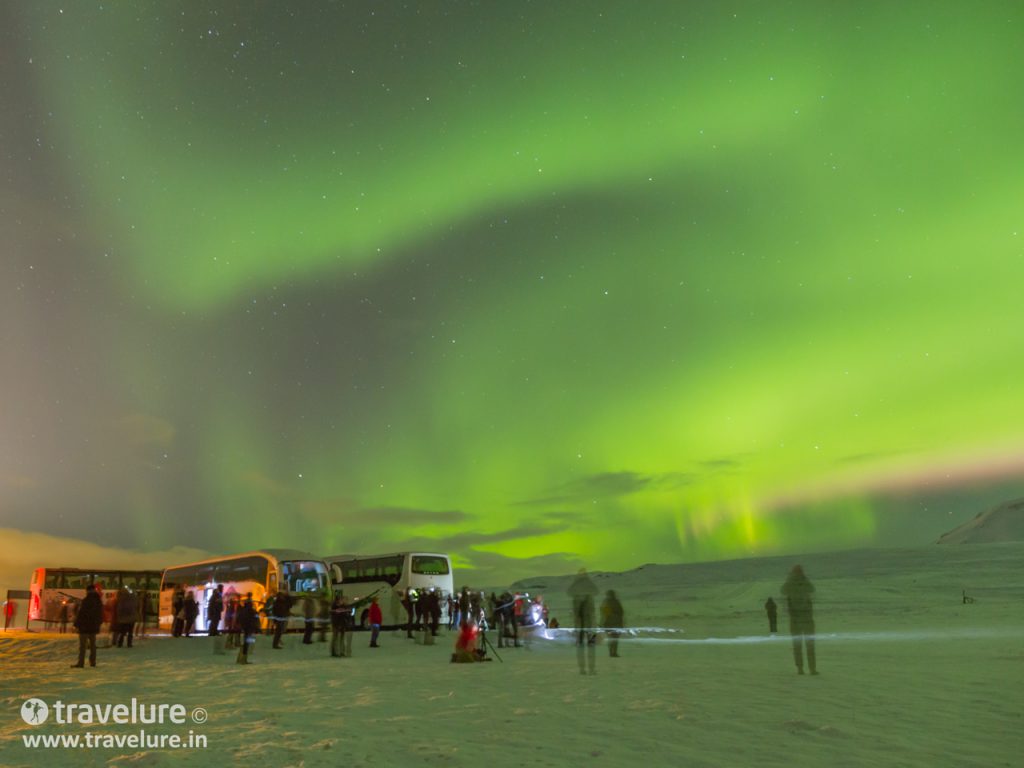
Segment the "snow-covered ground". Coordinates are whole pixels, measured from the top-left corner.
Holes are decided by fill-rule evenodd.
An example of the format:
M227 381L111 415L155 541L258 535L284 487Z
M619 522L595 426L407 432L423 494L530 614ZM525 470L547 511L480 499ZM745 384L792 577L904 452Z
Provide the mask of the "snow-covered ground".
M566 639L534 639L528 648L500 650L504 662L450 665L451 635L428 647L387 632L379 649L367 648L368 635L357 633L353 659L331 659L324 644L305 646L292 634L284 651L271 651L269 638L260 637L251 666L235 665L233 655L216 655L212 639L150 637L131 649L101 649L97 669L70 669L78 645L74 635L0 634L0 766L100 765L395 766L568 766L582 763L613 766L985 766L1021 766L1024 757L1024 544L985 544L770 558L681 566L648 566L623 574L593 574L599 587L617 589L631 625L651 628L621 642L621 658L609 659L605 644L597 647L597 675L579 675L574 648ZM28 725L19 714L29 697L82 704L181 703L190 714L199 706L208 712L207 722L145 727L150 734L204 734L206 749L29 749L22 737L41 734L136 734L141 726L95 725ZM801 562L816 587L819 677L796 675L782 611L779 637L768 637L762 602L780 587L793 562ZM565 616L567 576L524 581L547 597L554 616Z

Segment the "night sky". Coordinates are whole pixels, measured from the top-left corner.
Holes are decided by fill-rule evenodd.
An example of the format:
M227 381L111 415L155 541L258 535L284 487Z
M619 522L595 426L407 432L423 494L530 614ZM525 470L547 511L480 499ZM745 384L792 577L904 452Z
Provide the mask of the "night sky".
M924 544L988 506L1024 493L1024 180L1024 100L1019 89L1024 10L1020 3L430 2L76 2L4 3L0 13L0 523L10 544L29 531L146 552L182 545L218 553L284 545L326 554L420 548L451 551L458 564L495 580L548 572L866 546Z

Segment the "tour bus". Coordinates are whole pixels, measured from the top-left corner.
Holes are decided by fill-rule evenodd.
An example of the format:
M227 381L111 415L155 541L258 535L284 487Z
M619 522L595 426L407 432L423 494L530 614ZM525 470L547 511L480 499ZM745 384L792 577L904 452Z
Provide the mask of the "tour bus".
M335 555L324 559L330 569L334 589L343 591L347 601L357 600L375 593L379 599L385 626L396 627L406 623L407 615L400 602L409 590L423 591L433 589L439 591L442 602L455 591L450 559L448 554L411 552L378 555ZM365 606L356 619L361 624L365 623Z
M64 621L72 625L77 609L89 585L95 583L101 587L104 607L109 605L120 587L124 586L137 594L141 620L147 623L155 623L158 609L158 593L161 576L161 571L98 570L75 568L36 568L33 573L30 588L28 621L43 621L50 628ZM106 614L103 621L108 621Z
M303 621L301 600L306 597L330 596L330 581L328 569L323 561L308 553L296 550L269 549L238 554L171 567L164 571L159 597L159 627L171 631L174 619L172 606L174 593L179 587L186 593L191 592L199 607L193 632L208 633L207 610L208 600L218 585L222 584L225 606L233 592L243 600L247 593L252 593L254 604L261 613L261 622L266 625L267 618L262 612L267 601L277 593L280 585L286 585L289 593L293 598L290 626L301 626Z

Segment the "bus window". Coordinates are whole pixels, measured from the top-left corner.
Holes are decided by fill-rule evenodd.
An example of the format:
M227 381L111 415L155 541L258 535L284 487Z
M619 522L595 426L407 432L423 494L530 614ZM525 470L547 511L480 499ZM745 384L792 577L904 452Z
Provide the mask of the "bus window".
M431 555L413 555L411 559L411 570L413 574L432 575L446 575L450 572L448 560L446 557Z
M401 576L403 564L403 558L400 556L388 558L381 558L380 563L380 571L379 575L383 577L392 584L397 583Z
M68 589L86 589L92 582L91 574L82 572L65 572L63 580L63 588Z
M142 591L146 589L147 580L145 574L139 573L128 573L124 572L120 574L122 585L133 591Z
M215 577L217 582L236 582L251 581L261 584L265 584L267 580L268 563L264 557L256 557L236 558L217 565Z
M94 576L94 581L102 586L102 589L108 591L116 591L120 585L119 573L115 572L97 572Z
M53 570L47 570L46 573L44 588L49 589L62 588L61 580L62 572Z

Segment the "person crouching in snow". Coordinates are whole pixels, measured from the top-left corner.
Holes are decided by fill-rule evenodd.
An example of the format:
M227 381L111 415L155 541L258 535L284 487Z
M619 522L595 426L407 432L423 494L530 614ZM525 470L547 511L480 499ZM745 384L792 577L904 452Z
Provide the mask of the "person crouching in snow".
M463 621L460 626L460 630L456 640L454 652L451 659L452 663L470 663L480 660L477 653L478 629L476 625L467 621Z
M486 638L480 633L477 624L463 620L460 626L460 630L451 659L452 663L488 662L493 660L486 656L486 650L477 646L482 641L486 646Z

